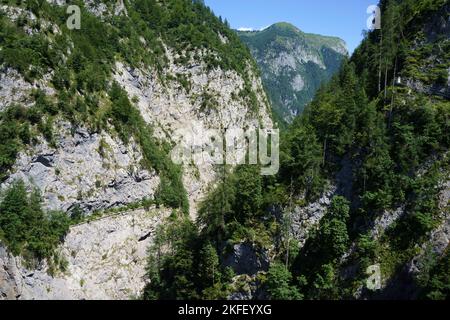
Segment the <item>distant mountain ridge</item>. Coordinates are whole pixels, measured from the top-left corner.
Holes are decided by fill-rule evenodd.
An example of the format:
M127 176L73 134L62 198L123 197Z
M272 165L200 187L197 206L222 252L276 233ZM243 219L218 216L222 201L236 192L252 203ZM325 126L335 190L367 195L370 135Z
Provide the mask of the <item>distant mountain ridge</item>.
M259 31L237 31L240 38L250 49L262 72L262 79L272 101L275 116L282 121L291 122L296 115L301 114L306 104L311 101L321 84L329 80L338 70L342 61L348 54L346 43L340 38L305 33L290 23L280 22Z

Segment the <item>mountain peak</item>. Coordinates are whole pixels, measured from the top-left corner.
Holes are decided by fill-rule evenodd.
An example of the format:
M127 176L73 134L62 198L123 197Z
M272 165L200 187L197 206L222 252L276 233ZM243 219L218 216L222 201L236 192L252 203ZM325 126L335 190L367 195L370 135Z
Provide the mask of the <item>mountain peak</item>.
M241 33L258 34L271 31L282 32L292 32L298 34L303 34L303 32L298 28L294 25L288 22L278 22L266 27L258 29L245 27L238 28L236 31Z
M294 25L288 22L279 22L270 26L268 29L272 29L270 28L276 29L287 30L297 32L302 32L301 30Z
M264 84L269 94L277 117L288 123L301 113L306 105L311 101L320 85L329 80L338 70L347 53L345 42L338 38L306 33L289 22L278 22L261 31L245 32L237 32L241 39L250 49L262 72Z

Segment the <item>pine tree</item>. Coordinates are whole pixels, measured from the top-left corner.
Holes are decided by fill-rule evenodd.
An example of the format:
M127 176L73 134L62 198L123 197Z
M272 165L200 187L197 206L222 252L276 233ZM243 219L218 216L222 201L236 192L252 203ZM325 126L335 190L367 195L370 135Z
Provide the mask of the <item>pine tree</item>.
M267 290L270 295L271 299L278 300L301 300L303 297L299 291L296 287L292 285L293 278L291 273L281 263L274 263L270 268L267 276L267 280L266 284Z
M198 269L200 281L203 287L207 288L208 287L214 287L220 280L221 275L220 273L219 258L216 251L214 247L211 243L207 242L200 251Z
M17 181L7 191L0 205L0 228L4 236L6 244L14 255L18 255L21 251L23 245L26 240L27 225L23 223L22 216L23 214L28 211L28 204L27 193L23 181Z
M236 190L231 177L226 168L224 166L221 176L221 181L215 190L212 191L205 200L199 210L197 219L197 223L204 234L214 241L217 247L221 244L223 238L226 232L226 221L230 219L233 214L233 209L232 207L235 200L235 194Z

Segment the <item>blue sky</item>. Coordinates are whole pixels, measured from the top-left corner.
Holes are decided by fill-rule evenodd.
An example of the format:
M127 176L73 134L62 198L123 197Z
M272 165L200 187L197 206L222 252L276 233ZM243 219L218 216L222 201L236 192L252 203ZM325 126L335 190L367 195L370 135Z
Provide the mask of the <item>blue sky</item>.
M245 27L257 29L265 27L277 22L289 22L296 26L303 31L309 33L315 33L339 37L346 41L346 42L351 53L357 47L362 39L362 30L367 29L366 22L369 17L366 11L369 5L377 4L378 0L205 0L205 2L216 14L226 18L234 29Z

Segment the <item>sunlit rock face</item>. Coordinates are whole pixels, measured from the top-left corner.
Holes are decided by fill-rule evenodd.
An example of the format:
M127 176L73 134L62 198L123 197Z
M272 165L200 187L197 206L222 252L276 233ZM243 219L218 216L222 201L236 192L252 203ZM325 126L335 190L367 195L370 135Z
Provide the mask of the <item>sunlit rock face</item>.
M101 300L112 299L125 300L139 297L146 283L145 276L145 270L147 258L147 249L154 239L155 231L157 227L170 212L166 210L152 208L148 210L136 210L108 216L89 223L85 223L72 227L63 244L57 250L58 258L62 261L65 267L52 273L47 262L41 262L32 267L28 266L29 262L25 261L21 258L12 256L4 247L0 245L0 298L32 300L90 299Z

